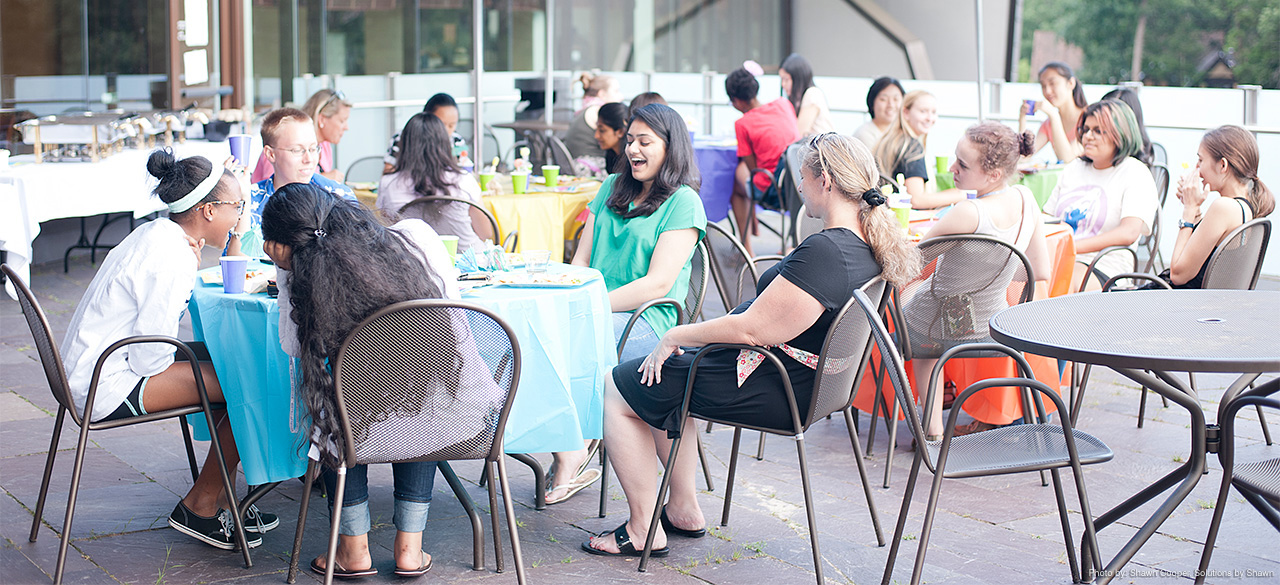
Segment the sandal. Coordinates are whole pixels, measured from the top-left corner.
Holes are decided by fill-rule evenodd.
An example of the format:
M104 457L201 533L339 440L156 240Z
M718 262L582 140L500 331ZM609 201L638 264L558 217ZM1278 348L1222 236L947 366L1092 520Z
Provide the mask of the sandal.
M394 570L394 575L398 577L418 577L424 575L430 570L433 565L433 559L427 553L423 552L423 555L426 559L426 563L415 569L402 569L398 567Z
M350 570L344 569L335 559L333 577L341 579L357 579L377 575L378 573L377 569L371 567L363 570ZM313 572L323 576L326 572L326 568L319 564L320 556L311 561L310 568Z
M586 552L593 555L602 556L627 557L642 557L642 551L635 548L626 530L626 521L615 529L612 534L619 551L615 553L595 548L591 546L593 540L589 539L581 544L581 548ZM670 552L670 546L659 549L650 550L650 557L666 557ZM602 538L610 533L600 533L596 538Z
M679 528L672 523L667 514L665 504L661 511L660 520L664 529L668 534L672 534L690 538L703 538L707 533L707 528L703 528L692 530Z
M601 470L597 469L588 469L575 477L570 483L559 487L559 489L566 489L568 490L563 497L553 499L549 497L545 500L547 505L554 505L566 501L574 495L597 481L601 478L602 474ZM554 492L556 487L547 492Z
M942 408L945 410L951 409L958 394L955 382L949 381L944 385L942 397Z

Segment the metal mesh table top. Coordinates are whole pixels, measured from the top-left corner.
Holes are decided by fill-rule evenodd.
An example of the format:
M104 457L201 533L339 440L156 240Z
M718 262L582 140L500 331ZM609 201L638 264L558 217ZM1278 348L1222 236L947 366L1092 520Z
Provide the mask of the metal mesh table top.
M1163 290L1072 294L1011 307L990 319L992 338L1015 349L1056 358L1121 368L1203 372L1280 372L1280 292L1228 290Z

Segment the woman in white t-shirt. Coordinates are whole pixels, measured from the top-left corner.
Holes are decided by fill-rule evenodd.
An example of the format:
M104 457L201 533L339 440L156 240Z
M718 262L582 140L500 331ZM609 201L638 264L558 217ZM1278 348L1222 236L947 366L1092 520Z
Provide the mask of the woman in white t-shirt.
M1060 179L1043 208L1045 212L1060 217L1073 228L1077 255L1072 287L1079 287L1096 252L1111 246L1131 246L1142 236L1150 234L1158 203L1154 181L1148 167L1135 157L1142 149L1141 133L1131 109L1121 101L1105 100L1088 106L1081 115L1077 131L1083 150L1081 156L1064 168ZM1091 290L1099 289L1109 276L1133 270L1126 254L1108 254L1099 261L1084 288Z
M779 75L782 91L796 111L798 131L801 137L833 131L828 103L824 93L814 85L812 68L808 60L797 53L793 53L782 62L779 69Z
M343 440L336 416L334 380L328 365L347 336L367 317L396 302L434 298L459 298L455 270L443 245L428 225L418 220L405 220L390 228L383 227L368 209L307 184L288 184L276 192L263 209L264 249L281 270L281 342L286 351L298 357L302 376L301 393L312 423L312 444L316 446L330 492L334 493ZM433 339L421 383L438 385L426 398L431 403L404 410L402 404L388 404L385 412L347 414L353 437L387 427L414 427L424 452L449 446L429 442L451 436L478 436L493 428L505 397L482 362L465 323L456 323L450 339ZM431 556L422 551L422 537L431 501L436 462L392 463L396 535L394 541L395 575L402 577L421 577L432 565ZM367 537L371 526L368 497L367 466L359 465L347 469L334 574L342 579L375 575ZM366 460L396 459L371 442L358 445L357 457ZM327 562L323 555L311 561L311 570L323 574Z
M376 206L384 216L393 220L402 219L399 211L404 205L420 197L441 196L465 199L480 204L482 191L474 177L460 168L452 155L450 137L445 125L434 115L423 112L415 115L407 122L400 135L398 156L392 172L381 177ZM438 234L458 236L458 252L475 247L481 243L481 233L487 237L497 237L489 233L492 229L486 216L476 208L461 202L433 203L422 211L421 219L427 222Z
M167 206L169 217L150 221L132 232L108 254L76 308L61 350L75 407L83 413L96 362L109 345L133 335L176 336L196 281L202 247L224 248L231 230L242 232L249 228L246 213L247 177L241 168L239 177L201 156L177 160L169 150L157 150L150 155L146 170L160 181L153 191ZM135 344L115 351L103 362L90 419L98 423L201 403L191 363L177 363L174 346L166 344ZM236 547L230 512L221 508L227 497L216 462L216 451L210 450L200 475L169 517L171 527L219 549L231 550ZM200 364L203 383L211 403L225 403L217 375L201 343L189 342ZM262 544L258 534L278 526L277 516L250 509L245 527L250 548ZM228 471L233 474L240 460L225 410L216 427Z

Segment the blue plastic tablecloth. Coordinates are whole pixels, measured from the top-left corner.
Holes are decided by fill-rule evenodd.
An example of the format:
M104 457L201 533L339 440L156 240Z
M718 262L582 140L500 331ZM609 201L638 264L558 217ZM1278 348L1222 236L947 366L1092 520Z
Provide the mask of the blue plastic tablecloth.
M601 438L604 378L617 363L612 331L613 326L607 291L597 270L553 264L552 270L575 273L592 279L581 286L569 288L538 288L484 287L464 295L463 299L489 308L501 316L515 332L521 349L522 367L518 391L505 433L505 450L509 453L538 453L581 449L584 439ZM264 294L224 295L221 285L206 285L198 281L189 306L195 339L206 342L226 398L247 484L256 485L301 476L305 471L305 407L294 401L290 380L290 360L279 344L277 301ZM192 420L193 429L207 441L203 420Z
M703 202L708 222L719 222L727 217L733 188L734 176L738 162L736 145L723 142L699 139L694 142L695 157L701 177L701 188L699 194Z

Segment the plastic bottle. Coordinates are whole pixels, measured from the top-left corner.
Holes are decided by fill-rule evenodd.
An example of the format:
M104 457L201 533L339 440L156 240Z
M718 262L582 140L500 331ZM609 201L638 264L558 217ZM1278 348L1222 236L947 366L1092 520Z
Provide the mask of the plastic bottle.
M474 162L468 157L468 152L464 150L461 153L459 159L459 166L467 173L473 173L474 169Z

